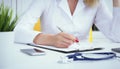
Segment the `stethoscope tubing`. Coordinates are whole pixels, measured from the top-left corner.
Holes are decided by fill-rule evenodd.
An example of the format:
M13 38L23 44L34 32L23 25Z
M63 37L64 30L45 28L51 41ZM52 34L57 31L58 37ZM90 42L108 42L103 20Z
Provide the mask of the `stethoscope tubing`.
M92 54L101 55L105 55L107 57L97 58L93 58L82 56L84 55L81 55L85 53L75 53L71 55L66 56L69 58L67 59L73 59L73 61L93 61L106 60L111 59L116 57L116 54L112 52L103 52L101 53L86 53L88 54ZM78 58L77 56L81 56L83 58Z

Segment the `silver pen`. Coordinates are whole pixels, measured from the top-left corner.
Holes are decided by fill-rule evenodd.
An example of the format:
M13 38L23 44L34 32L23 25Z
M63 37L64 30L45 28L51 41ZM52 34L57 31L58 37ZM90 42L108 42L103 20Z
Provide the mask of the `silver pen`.
M61 28L57 26L58 29L62 32L64 32Z

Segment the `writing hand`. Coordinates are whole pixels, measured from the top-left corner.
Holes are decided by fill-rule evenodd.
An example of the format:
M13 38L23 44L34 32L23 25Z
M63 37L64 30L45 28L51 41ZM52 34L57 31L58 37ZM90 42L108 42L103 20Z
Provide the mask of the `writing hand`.
M48 34L40 34L35 37L34 42L36 44L44 45L53 46L59 48L67 48L68 47L75 42L76 38L73 36L69 34L62 32L54 35Z

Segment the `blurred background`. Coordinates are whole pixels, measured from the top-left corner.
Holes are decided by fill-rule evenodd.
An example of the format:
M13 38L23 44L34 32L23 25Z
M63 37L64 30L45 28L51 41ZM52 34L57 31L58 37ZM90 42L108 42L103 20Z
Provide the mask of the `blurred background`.
M2 3L2 1L4 1L5 5L9 6L10 7L14 10L15 16L16 14L17 13L20 18L23 14L24 15L25 12L29 7L34 0L4 0L0 0L0 3ZM110 11L112 12L112 7L113 9L112 4L112 0L104 0L106 3ZM93 26L93 30L98 30L95 26L94 24Z

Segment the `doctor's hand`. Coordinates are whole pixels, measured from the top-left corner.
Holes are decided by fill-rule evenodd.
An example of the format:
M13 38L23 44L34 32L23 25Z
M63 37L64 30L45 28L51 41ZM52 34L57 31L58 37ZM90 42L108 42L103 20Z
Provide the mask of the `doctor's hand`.
M62 32L54 35L52 34L38 34L35 38L33 42L36 44L43 45L53 46L59 48L67 48L72 44L75 42L76 38L72 35Z

